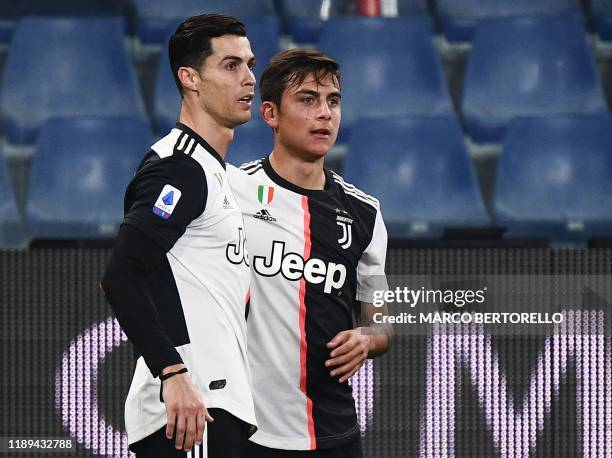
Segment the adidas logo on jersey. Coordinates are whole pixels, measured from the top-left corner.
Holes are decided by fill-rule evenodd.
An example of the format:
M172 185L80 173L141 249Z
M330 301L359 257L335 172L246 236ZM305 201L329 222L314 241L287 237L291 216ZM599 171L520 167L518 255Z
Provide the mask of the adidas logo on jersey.
M233 207L229 201L227 197L228 196L224 196L223 207L225 209L232 209Z
M273 241L272 248L269 259L263 256L255 256L252 261L255 272L263 276L272 276L280 274L288 280L294 281L303 278L308 282L314 284L320 284L324 282L324 293L331 293L333 289L341 289L345 282L347 271L344 265L331 262L324 262L322 259L310 258L306 262L300 254L291 252L285 254L285 242L279 241Z
M263 209L252 215L255 218L260 219L266 221L272 222L276 222L278 220L272 216L268 210L264 209Z

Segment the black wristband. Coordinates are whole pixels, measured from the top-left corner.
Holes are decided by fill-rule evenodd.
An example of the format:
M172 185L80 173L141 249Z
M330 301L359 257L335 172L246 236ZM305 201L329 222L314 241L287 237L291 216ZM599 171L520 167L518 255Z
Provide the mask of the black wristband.
M169 372L165 374L162 375L161 373L159 376L160 380L163 381L168 379L176 375L188 372L188 369L185 367L175 372Z
M188 369L185 367L175 372L169 372L165 374L160 374L159 377L161 382L160 385L160 402L164 403L163 396L163 381L167 380L176 375L181 374L188 372Z

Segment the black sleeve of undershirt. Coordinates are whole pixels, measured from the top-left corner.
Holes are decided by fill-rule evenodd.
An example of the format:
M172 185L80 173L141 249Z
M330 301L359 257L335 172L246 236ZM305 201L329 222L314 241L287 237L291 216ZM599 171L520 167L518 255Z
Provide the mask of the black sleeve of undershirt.
M168 252L183 234L190 223L204 212L208 193L206 176L202 168L193 158L181 154L158 160L146 165L139 170L127 189L124 223L133 226L151 238Z
M143 356L144 360L154 377L158 376L164 367L182 362L163 325L157 310L146 287L146 277L149 271L159 265L166 256L166 251L156 242L139 230L125 224L120 227L117 239L101 283L102 288L122 328L139 353Z

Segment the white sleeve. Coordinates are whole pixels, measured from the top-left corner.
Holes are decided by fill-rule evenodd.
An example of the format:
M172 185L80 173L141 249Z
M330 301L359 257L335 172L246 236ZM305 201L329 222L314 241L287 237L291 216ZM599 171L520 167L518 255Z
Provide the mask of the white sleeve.
M377 212L371 241L359 261L357 269L357 288L356 299L366 303L373 303L374 291L383 290L387 290L388 286L385 271L385 265L387 246L387 231L379 208Z

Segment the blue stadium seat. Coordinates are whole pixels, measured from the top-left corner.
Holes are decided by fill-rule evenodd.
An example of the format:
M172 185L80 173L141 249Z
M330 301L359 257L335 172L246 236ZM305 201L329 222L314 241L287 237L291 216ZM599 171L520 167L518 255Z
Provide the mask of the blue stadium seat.
M273 134L272 130L261 118L258 113L253 113L253 119L249 122L236 128L234 134L234 138L228 149L226 161L236 166L267 156L273 150Z
M602 40L608 41L612 41L612 0L590 0L591 15L594 20L595 27Z
M333 17L339 16L343 14L349 14L353 12L355 4L352 0L313 0L309 1L299 0L283 0L283 13L287 31L290 33L296 43L317 43L321 30L326 21Z
M338 17L327 21L323 28L318 47L336 58L341 66L341 71L344 76L342 83L342 93L343 103L341 141L345 139L353 123L360 117L431 115L452 115L452 108L441 65L433 46L431 21L428 16L416 15L397 18Z
M344 175L347 181L380 200L384 218L390 236L416 238L441 236L445 228L469 228L487 226L489 222L483 203L474 169L466 149L460 127L453 117L430 117L394 118L363 119L357 122L348 145L348 152L344 162Z
M602 88L592 51L587 42L585 30L580 17L569 15L544 17L495 19L483 21L475 37L466 72L462 109L464 119L469 133L476 142L500 142L507 126L513 117L581 113L602 113L607 111Z
M592 116L537 118L519 118L512 122L504 143L504 148L498 167L494 200L494 214L497 224L508 228L506 235L513 237L534 236L549 236L558 242L583 241L594 236L612 236L612 119L608 115Z
M397 14L401 16L411 14L424 14L428 13L427 3L426 0L397 0Z
M578 0L466 0L436 0L436 6L444 34L450 41L470 41L478 24L482 19L517 16L551 15L569 13L580 13Z
M0 109L1 119L9 144L34 144L39 129L46 120L55 117L92 116L144 116L144 109L132 64L123 43L124 21L118 18L62 18L30 17L22 20L17 27L11 45L2 82Z
M349 14L354 6L354 2L350 0L313 0L309 1L299 0L283 0L283 13L287 31L290 33L294 41L298 43L317 43L321 29L326 21L333 17L344 14Z
M0 249L24 247L26 241L25 232L16 205L13 191L2 151L0 149L0 194L1 198L0 203Z
M181 98L172 75L166 51L161 56L155 83L155 92L153 105L155 130L157 134L164 135L172 128L178 119L181 102ZM246 17L241 19L246 27L252 50L256 57L255 75L258 81L262 72L269 61L279 50L280 27L278 18L274 16L267 16L263 17ZM253 117L257 116L259 104L259 94L257 89L252 111ZM166 33L166 43L175 30L174 24Z
M56 119L50 121L41 129L31 167L30 184L26 207L27 222L33 238L109 238L115 235L123 215L123 198L125 190L139 163L152 143L152 135L146 122L137 118L82 118L78 119Z
M148 44L163 44L167 36L168 28L191 16L207 13L222 13L231 15L242 19L248 16L266 16L275 14L274 6L272 0L183 0L172 2L165 0L134 0L138 16L138 34L141 42Z
M355 12L355 0L283 0L282 7L286 24L286 28L296 43L317 43L321 30L325 22L335 16L351 14ZM427 9L424 0L399 0L396 5L397 10L395 15L420 14L426 13Z
M4 44L8 44L19 19L27 16L42 15L122 15L127 13L127 2L123 0L19 0L19 2L10 2L8 1L0 2L0 43Z

